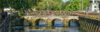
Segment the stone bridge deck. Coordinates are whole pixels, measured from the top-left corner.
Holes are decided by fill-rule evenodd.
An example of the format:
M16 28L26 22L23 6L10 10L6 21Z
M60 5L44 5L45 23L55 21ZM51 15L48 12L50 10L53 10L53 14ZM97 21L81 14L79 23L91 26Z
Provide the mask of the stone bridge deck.
M91 19L100 20L100 14L94 13L90 13L78 11L35 11L31 12L25 13L26 15L31 16L43 17L48 16L76 16L85 17Z
M31 19L40 19L38 18L47 19L55 19L56 18L68 20L72 19L76 19L79 20L78 17L79 16L75 16L71 13L73 12L67 11L35 11L33 12L29 12L24 15L26 16L23 16L24 18L29 20L29 19L33 20Z

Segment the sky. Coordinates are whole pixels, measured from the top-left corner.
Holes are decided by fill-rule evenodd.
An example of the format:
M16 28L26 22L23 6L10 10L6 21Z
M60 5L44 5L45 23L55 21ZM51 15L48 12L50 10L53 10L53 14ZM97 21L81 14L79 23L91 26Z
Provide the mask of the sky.
M64 3L70 0L62 0Z

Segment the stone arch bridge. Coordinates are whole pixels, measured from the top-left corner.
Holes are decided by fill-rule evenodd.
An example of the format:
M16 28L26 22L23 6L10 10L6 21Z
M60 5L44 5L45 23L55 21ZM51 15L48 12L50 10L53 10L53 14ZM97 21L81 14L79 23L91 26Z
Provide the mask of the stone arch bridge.
M35 12L26 13L25 17L24 15L23 17L27 20L32 22L34 27L35 25L36 20L41 19L43 19L47 24L48 22L48 26L51 26L52 25L52 21L55 19L59 19L63 22L64 26L68 27L68 24L69 20L74 19L79 20L79 16L75 16L71 14L73 12L63 11L33 11ZM35 29L35 27L32 28Z
M74 11L33 11L35 12L24 13L27 15L23 16L26 20L27 20L33 23L33 26L27 28L33 29L31 30L37 29L35 25L36 21L36 20L41 19L42 19L46 22L48 26L47 27L39 28L39 30L43 29L41 30L45 29L48 30L46 29L51 29L52 27L51 28L52 24L52 21L55 19L59 19L63 22L64 26L60 29L62 30L66 28L68 28L68 24L69 20L74 19L79 20L80 25L82 29L86 30L88 32L100 32L100 23L99 25L100 21L98 20L87 18L79 16L83 14L80 14L79 12L79 14L80 15L75 15L78 14L78 13ZM85 16L84 14L83 16ZM26 31L27 31L27 30L26 29Z

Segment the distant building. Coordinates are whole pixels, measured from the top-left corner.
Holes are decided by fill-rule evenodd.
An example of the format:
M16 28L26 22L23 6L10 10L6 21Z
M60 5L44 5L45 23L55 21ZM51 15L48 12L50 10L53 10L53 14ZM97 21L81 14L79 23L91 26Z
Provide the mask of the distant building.
M11 14L16 12L18 11L14 11L16 10L10 7L5 8L3 9L5 13L6 12L8 13L6 14Z
M90 0L90 5L89 9L90 11L88 12L93 12L100 13L100 0Z
M4 11L10 11L12 9L10 8L4 8Z

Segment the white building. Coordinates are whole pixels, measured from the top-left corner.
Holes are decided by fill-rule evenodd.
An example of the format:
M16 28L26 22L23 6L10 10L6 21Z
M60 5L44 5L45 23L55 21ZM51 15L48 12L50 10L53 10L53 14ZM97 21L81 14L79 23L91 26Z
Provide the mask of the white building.
M100 13L100 0L90 0L90 4L91 3L89 8L90 12L93 12Z

